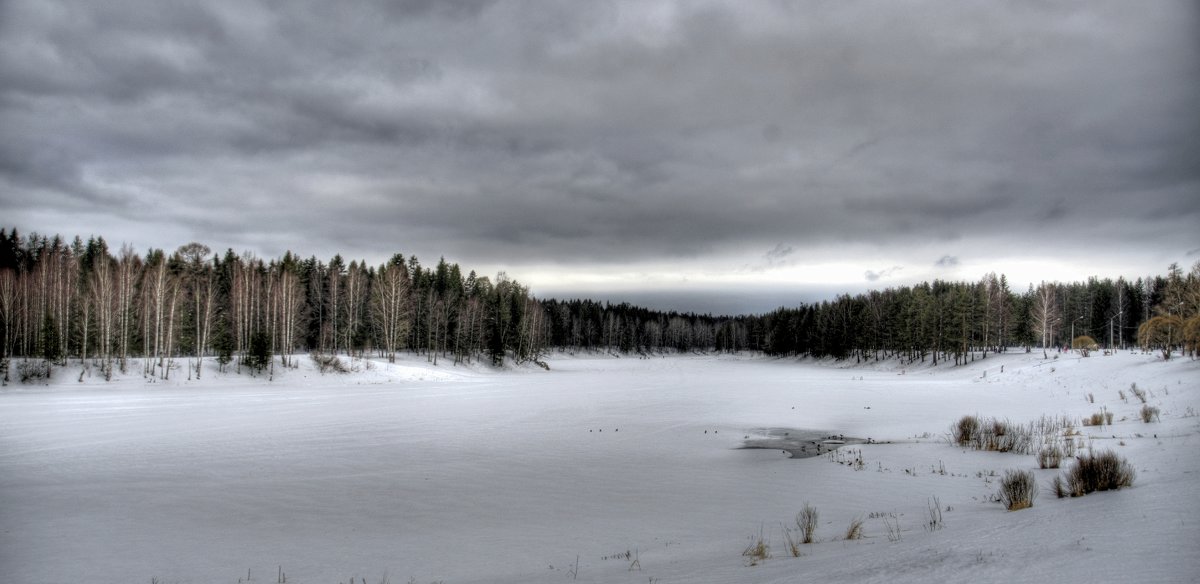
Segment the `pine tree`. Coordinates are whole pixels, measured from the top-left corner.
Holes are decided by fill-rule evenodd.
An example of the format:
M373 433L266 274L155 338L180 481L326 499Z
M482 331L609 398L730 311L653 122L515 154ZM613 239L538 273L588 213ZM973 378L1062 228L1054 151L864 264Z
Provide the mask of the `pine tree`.
M249 341L249 346L245 361L248 367L257 372L261 372L270 364L272 357L271 345L272 343L271 335L265 330L259 330L251 335Z

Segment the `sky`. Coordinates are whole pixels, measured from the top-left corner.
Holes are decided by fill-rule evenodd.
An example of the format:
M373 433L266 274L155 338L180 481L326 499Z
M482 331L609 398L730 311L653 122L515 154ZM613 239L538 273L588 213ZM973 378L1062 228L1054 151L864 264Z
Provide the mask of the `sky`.
M542 297L586 297L701 312L752 312L931 279L975 280L989 272L1004 273L1018 291L1036 281L1162 274L1173 261L1186 268L1200 259L1200 8L1193 0L1050 2L787 0L746 2L413 0L347 3L319 1L0 0L0 224L26 233L103 236L112 246L173 249L189 241L274 258L288 250L326 260L335 254L376 264L399 252L435 264L440 257L488 276L504 271Z

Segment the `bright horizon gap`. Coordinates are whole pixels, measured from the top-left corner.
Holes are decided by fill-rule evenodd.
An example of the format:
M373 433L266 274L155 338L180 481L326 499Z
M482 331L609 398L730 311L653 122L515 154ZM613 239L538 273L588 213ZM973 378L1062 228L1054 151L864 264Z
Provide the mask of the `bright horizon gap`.
M362 260L375 268L397 253L417 256L424 268L433 268L441 258L460 267L464 275L470 272L493 279L502 272L529 288L531 295L544 299L585 299L618 304L623 302L657 310L729 316L763 314L778 308L830 301L843 294L849 295L935 281L975 282L992 272L1006 277L1011 291L1018 294L1042 282L1083 282L1091 278L1131 281L1164 275L1173 261L1186 271L1200 256L1200 252L1175 253L1162 252L1147 260L1099 250L1059 251L1055 257L983 257L976 259L945 254L933 262L931 248L925 251L923 264L905 263L900 256L889 257L870 245L859 244L839 250L824 247L812 250L794 249L782 259L770 258L769 254L727 253L708 258L685 258L670 262L633 262L629 264L487 263L474 264L444 255L422 256L400 248L391 252L351 254L330 249L318 253L289 246L275 254L229 246L216 247L200 239L219 257L231 248L239 256L247 252L267 261L280 258L287 250L304 260L314 256L323 263L340 254L345 262ZM78 234L79 238L103 237L114 255L128 242L140 257L153 248L170 253L187 242L141 245L135 241L116 241L103 233ZM68 244L76 235L17 228L23 239L33 234L62 237ZM804 263L796 259L829 255L829 260ZM170 236L161 233L149 238L164 243Z

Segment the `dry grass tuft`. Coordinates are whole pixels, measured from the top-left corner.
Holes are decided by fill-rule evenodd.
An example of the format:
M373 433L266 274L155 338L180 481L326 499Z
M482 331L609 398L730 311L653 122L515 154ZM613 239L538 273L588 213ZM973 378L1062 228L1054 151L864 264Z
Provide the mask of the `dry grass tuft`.
M963 416L958 422L950 426L949 440L956 445L980 450L1034 455L1045 445L1060 441L1065 430L1069 431L1074 422L1071 418L1044 416L1025 425L992 418L981 418L977 416Z
M1001 482L999 497L1009 511L1014 511L1031 507L1037 493L1036 477L1032 471L1026 471L1008 470L1005 474Z
M760 526L760 531L756 538L753 538L751 543L742 554L744 557L748 558L747 564L751 566L757 565L763 561L770 558L770 545L764 535L762 528Z
M1056 445L1049 445L1041 449L1038 453L1037 457L1040 468L1045 469L1059 468L1063 455L1063 451Z
M846 531L844 539L849 540L856 540L864 538L864 521L861 515L852 519Z
M978 416L965 415L957 423L951 427L951 433L955 442L962 446L966 446L970 444L973 438L977 435L982 423Z
M803 508L796 516L796 523L802 534L802 543L806 544L810 544L814 542L814 537L818 522L819 515L817 510L806 502Z
M1058 477L1051 483L1057 497L1077 497L1096 491L1117 490L1123 487L1131 486L1136 474L1131 464L1111 451L1107 451L1097 454L1085 454L1076 458L1076 465L1066 472L1065 477Z

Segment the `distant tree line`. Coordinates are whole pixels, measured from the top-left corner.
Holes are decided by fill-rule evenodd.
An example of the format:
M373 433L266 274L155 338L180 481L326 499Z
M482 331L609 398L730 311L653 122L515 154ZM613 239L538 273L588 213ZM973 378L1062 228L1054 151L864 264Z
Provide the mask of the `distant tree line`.
M525 286L501 273L493 281L440 259L432 268L399 253L377 267L335 256L327 262L289 253L267 260L229 250L219 255L203 244L187 243L171 253L154 249L140 257L127 245L113 253L102 237L65 239L0 230L0 361L7 381L13 357L61 365L74 358L110 374L139 366L146 376L169 377L186 359L188 376L201 375L203 359L257 371L277 364L288 367L297 352L383 357L392 361L403 351L459 363L480 358L491 363L539 361L548 349L643 354L670 352L759 351L773 355L963 363L1016 345L1028 348L1086 344L1123 347L1133 343L1165 352L1182 347L1195 357L1200 338L1200 261L1186 274L1173 264L1165 275L1131 281L1093 278L1081 283L1043 283L1020 294L1010 290L1004 275L989 274L977 282L935 282L868 292L758 315L724 316L671 312L586 300L537 300Z
M588 300L542 301L550 329L547 335L551 346L576 350L600 350L624 353L651 353L661 351L759 351L776 356L806 356L864 360L899 359L909 363L929 361L960 364L1014 347L1033 348L1110 348L1136 346L1161 350L1182 347L1194 357L1200 345L1200 261L1185 275L1176 264L1169 267L1168 274L1130 281L1093 278L1075 283L1041 283L1020 293L1011 290L1004 275L988 274L977 282L937 281L837 297L833 300L774 310L767 314L726 317L653 311L626 304L604 304Z
M1086 282L1062 283L1043 282L1019 294L1011 290L1004 275L988 274L977 282L941 281L840 296L832 301L795 308L782 308L764 316L763 351L771 354L829 356L840 359L873 360L897 358L910 362L947 361L960 364L1014 347L1113 348L1139 346L1150 349L1184 348L1195 357L1200 337L1200 262L1185 276L1177 265L1171 265L1167 275L1134 280L1089 278Z

